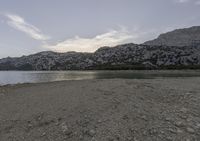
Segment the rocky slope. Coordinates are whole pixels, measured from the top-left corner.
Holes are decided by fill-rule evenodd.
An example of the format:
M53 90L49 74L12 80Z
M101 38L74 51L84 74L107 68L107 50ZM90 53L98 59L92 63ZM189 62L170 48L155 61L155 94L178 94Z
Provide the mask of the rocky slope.
M144 44L147 45L159 45L176 46L195 46L200 44L200 26L193 26L193 27L181 29L177 29L173 31L166 33L160 35L157 39L150 41L145 42Z
M80 53L76 52L58 53L48 51L35 54L27 56L23 56L18 58L8 58L0 59L0 70L78 70L101 69L181 69L185 68L192 69L200 69L200 39L200 27L192 27L185 29L179 29L159 36L158 39L153 40L140 45L130 43L130 44L119 45L115 47L103 47L99 49L93 53Z
M200 47L178 47L170 46L172 47L166 46L153 46L130 44L126 44L124 45L120 45L112 48L108 47L104 47L99 49L94 53L79 53L73 52L63 53L47 52L43 52L36 54L28 56L24 56L19 58L6 58L0 60L0 70L75 70L98 69L157 69L180 68L200 68Z

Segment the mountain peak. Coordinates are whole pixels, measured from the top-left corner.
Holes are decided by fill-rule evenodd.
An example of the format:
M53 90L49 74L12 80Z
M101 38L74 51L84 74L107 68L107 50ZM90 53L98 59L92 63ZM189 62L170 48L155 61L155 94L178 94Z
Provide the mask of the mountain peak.
M178 29L165 33L162 34L157 37L159 38L149 41L146 42L143 44L148 45L159 45L176 46L193 46L200 45L200 26L195 26L188 28Z

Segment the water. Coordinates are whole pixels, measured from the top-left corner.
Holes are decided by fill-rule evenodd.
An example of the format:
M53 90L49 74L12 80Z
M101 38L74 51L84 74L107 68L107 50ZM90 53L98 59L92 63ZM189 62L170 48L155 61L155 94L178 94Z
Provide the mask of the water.
M55 81L68 80L74 80L95 79L107 79L116 78L135 79L143 79L164 78L172 78L176 77L180 78L185 77L200 77L200 70L174 70L150 71L145 71L142 70L138 71L0 71L0 85L10 84L25 83L49 82Z

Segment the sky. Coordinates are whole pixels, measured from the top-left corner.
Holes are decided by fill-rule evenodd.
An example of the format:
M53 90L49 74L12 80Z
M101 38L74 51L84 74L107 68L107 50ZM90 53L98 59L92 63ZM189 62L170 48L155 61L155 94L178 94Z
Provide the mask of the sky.
M125 43L141 43L155 38L160 34L174 29L195 26L200 26L200 0L0 0L0 58L9 57L15 57L32 54L38 52L45 51L68 52L66 51L89 52L93 52L103 46L113 46Z

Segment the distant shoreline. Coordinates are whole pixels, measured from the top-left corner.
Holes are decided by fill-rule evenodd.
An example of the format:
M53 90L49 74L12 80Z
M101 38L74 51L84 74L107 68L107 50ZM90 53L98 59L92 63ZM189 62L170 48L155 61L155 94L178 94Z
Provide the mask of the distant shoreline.
M96 70L98 71L94 70L85 71L87 70L81 71L73 71L69 70L71 71L0 71L0 85L4 85L11 84L11 85L21 83L30 83L51 82L67 80L87 80L106 79L147 79L168 78L175 78L196 77L200 77L200 70Z
M117 69L114 67L115 68L105 69L77 69L61 70L23 70L17 69L5 70L1 70L0 68L0 72L3 71L48 71L46 72L51 71L127 71L131 70L129 71L133 70L131 71L137 70L135 71L140 70L154 71L165 70L200 70L200 66L193 66L189 67L185 66L177 66L179 67L174 66L172 67L166 68L168 67L163 68L159 68L155 69L156 68L150 69L144 68L130 69L126 68L128 69Z

